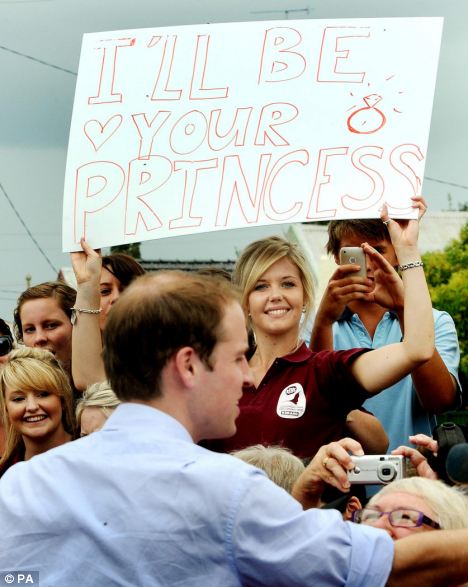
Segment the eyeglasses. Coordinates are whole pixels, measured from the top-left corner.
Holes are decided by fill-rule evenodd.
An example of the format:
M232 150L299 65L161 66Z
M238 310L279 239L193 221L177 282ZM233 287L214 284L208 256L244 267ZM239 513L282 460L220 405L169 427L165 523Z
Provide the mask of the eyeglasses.
M393 527L413 528L418 527L424 524L436 529L440 529L441 528L440 524L431 519L418 510L406 509L396 509L388 512L384 512L370 508L365 508L353 512L352 517L352 521L358 523L373 523L380 519L383 516L387 516L390 523Z

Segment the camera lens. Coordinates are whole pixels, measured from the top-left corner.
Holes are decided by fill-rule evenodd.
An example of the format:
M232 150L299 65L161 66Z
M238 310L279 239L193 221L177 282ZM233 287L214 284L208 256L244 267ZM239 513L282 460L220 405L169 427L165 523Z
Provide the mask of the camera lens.
M12 342L9 336L0 336L0 356L4 356L8 354L12 349Z
M383 463L378 466L377 471L377 475L380 480L384 482L388 482L395 478L397 472L395 466L392 464L387 463Z
M451 422L445 422L440 425L440 428L442 428L446 430L454 430L456 426L455 423Z

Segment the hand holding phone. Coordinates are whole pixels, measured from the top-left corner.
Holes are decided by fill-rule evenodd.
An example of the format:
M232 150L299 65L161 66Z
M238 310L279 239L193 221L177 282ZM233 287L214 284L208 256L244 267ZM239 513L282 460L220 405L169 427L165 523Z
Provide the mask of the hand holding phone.
M366 257L364 252L361 247L342 247L339 253L340 265L349 264L355 264L360 266L359 272L352 274L363 277L367 277Z

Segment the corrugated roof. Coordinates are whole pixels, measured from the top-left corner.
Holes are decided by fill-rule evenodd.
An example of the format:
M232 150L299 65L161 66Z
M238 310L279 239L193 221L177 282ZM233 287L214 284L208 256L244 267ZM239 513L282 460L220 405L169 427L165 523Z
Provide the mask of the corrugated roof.
M215 260L191 260L187 261L173 260L141 260L140 263L146 271L170 270L173 269L192 272L205 268L216 269L222 269L231 272L235 264L235 260L227 260L223 261Z

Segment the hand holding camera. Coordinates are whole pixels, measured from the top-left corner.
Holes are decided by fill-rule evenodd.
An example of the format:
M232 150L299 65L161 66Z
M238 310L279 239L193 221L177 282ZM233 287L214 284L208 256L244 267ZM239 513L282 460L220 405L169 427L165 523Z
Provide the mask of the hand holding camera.
M411 462L419 476L434 479L441 479L450 485L455 484L468 485L468 427L451 422L444 422L433 429L433 438L423 434L419 434L409 437L410 442L418 447L418 450L407 446L401 446L394 450L391 454L406 456Z
M346 473L353 466L351 453L356 454L363 454L362 447L356 440L349 438L343 438L338 441L323 445L317 452L307 467L294 484L292 495L301 503L305 509L320 506L322 494L329 485L343 492L348 492L351 487Z

